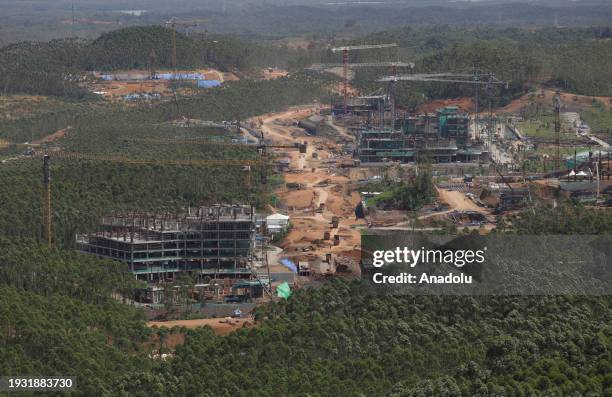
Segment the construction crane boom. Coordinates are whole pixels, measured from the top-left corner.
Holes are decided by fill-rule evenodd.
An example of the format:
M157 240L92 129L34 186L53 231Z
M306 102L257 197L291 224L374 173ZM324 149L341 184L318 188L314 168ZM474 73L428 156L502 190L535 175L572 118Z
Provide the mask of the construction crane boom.
M49 152L45 157L52 157L66 159L77 159L119 163L141 165L165 165L188 166L256 166L265 165L265 162L258 160L197 160L199 159L187 160L139 159L121 156L110 156L61 151Z
M366 44L362 45L346 46L336 47L331 49L332 52L342 52L343 56L342 67L343 65L343 95L344 101L343 105L344 114L346 114L348 110L348 80L349 58L349 51L362 50L372 49L393 48L399 46L395 43L390 43L388 44Z
M210 140L196 139L181 139L177 140L173 139L138 138L137 138L122 138L122 140L129 142L137 142L150 144L173 145L203 145L226 146L233 146L254 147L260 150L264 148L296 149L297 149L302 153L306 153L307 144L281 145L274 145L262 143L258 143L257 145L250 145L242 143L232 142L223 142Z
M489 75L490 79L486 80L476 79L477 75L469 74L435 73L433 74L414 74L404 75L386 76L377 80L379 82L417 81L428 82L438 82L459 83L463 83L477 85L507 85L507 82L498 80L494 75Z
M491 97L492 87L496 85L502 85L508 88L508 82L499 80L493 73L483 73L476 71L471 74L449 73L431 73L413 74L386 76L376 80L380 82L394 83L400 81L431 82L466 84L474 85L475 97L475 123L476 133L479 134L479 112L478 108L479 104L479 86L483 85L487 87L489 94L489 107L491 110Z
M171 43L172 51L171 58L173 73L176 73L177 61L176 37L176 30L177 18L175 17L171 17L165 24L166 26L170 26L171 30Z
M361 50L370 49L391 48L398 47L397 43L390 43L388 44L368 44L362 45L346 46L336 47L331 49L332 52L346 51Z
M411 62L364 62L360 63L349 63L347 66L350 68L363 68L386 67L405 67L414 68L415 64ZM315 70L320 70L346 66L342 63L315 63L308 69Z

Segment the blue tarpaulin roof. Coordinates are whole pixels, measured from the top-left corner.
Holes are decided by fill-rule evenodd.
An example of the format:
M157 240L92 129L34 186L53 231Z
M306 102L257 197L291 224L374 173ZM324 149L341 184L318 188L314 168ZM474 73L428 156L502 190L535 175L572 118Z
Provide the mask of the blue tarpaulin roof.
M198 88L207 88L216 87L221 85L220 81L216 80L198 80L197 83Z
M177 79L186 80L196 80L203 79L205 78L203 74L197 73L157 73L156 78L163 80L173 80Z
M289 269L293 272L296 273L298 272L297 267L291 260L285 258L280 260L280 263Z

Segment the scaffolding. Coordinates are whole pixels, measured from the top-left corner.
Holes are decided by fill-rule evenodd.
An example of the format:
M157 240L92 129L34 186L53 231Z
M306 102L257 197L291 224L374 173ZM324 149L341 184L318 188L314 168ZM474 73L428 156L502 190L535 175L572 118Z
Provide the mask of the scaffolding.
M394 119L393 128L386 128L377 129L365 128L360 133L357 154L362 163L369 163L387 161L413 162L423 158L428 158L437 163L481 161L486 158L486 153L478 147L469 146L469 115L460 113L457 107L449 106L438 110L433 114L408 115L404 114Z
M78 250L104 258L108 258L125 262L137 279L152 283L169 282L174 281L179 274L186 273L194 277L198 283L206 282L212 279L227 279L232 280L251 279L253 275L252 269L253 253L255 246L255 213L252 206L244 205L215 205L206 207L190 208L184 213L155 214L140 212L117 213L103 219L94 233L77 235L76 240Z

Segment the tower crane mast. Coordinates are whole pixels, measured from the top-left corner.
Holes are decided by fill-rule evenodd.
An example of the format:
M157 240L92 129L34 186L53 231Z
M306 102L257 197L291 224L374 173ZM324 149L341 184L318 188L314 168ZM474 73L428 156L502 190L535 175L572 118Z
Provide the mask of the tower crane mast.
M348 106L348 88L349 52L352 51L372 49L394 48L399 46L395 43L388 44L368 44L362 45L346 46L336 47L331 49L332 52L342 52L343 58L343 63L342 61L343 69L343 99L344 97L343 106L344 114L348 113L347 112Z

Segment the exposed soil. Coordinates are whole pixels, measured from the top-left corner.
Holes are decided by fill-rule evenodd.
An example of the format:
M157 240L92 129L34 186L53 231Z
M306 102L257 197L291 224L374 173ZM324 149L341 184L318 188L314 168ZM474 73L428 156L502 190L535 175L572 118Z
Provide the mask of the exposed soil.
M249 318L234 318L230 319L220 318L213 318L211 319L199 319L183 320L161 321L151 321L146 323L148 327L161 327L166 328L183 327L191 329L208 326L218 335L226 335L238 329L246 327L254 327L254 321Z
M327 253L348 256L360 248L360 233L356 225L365 226L364 220L354 221L354 209L360 199L359 194L355 192L349 193L345 186L351 181L340 173L338 166L345 157L332 154L340 151L340 145L330 138L321 136L309 136L302 130L295 127L297 120L308 117L317 109L313 106L293 108L285 112L269 115L265 115L260 118L266 139L272 140L276 144L290 144L307 141L307 153L301 154L296 150L290 151L281 149L277 150L291 159L290 170L284 173L285 183L297 183L301 185L301 190L288 191L283 187L276 192L290 216L293 227L280 246L286 250L281 255L292 257L296 260L318 258L324 259ZM338 228L332 228L332 219L335 215L340 218ZM339 234L340 240L339 245L333 245L333 237ZM323 240L325 232L330 232L331 240ZM313 151L317 153L317 159L312 158ZM346 135L345 131L337 135Z
M281 69L263 69L262 72L262 77L260 77L264 80L271 80L276 79L287 76L288 74L289 73L285 70Z
M67 132L71 130L73 128L70 126L67 127L59 130L55 132L40 139L36 140L31 143L36 144L40 144L45 143L52 142L65 136Z
M497 113L505 113L512 114L519 113L522 109L528 105L531 100L543 105L551 107L553 103L553 98L555 94L555 91L550 89L545 89L541 90L537 90L536 93L526 94L503 107L496 110ZM583 108L592 106L594 100L599 102L608 109L612 108L612 97L600 97L579 95L568 93L561 93L561 100L564 106L572 108L573 107Z
M437 188L438 193L440 201L450 206L451 210L464 211L473 211L481 213L487 215L491 212L487 209L479 206L467 197L462 192L443 189Z

